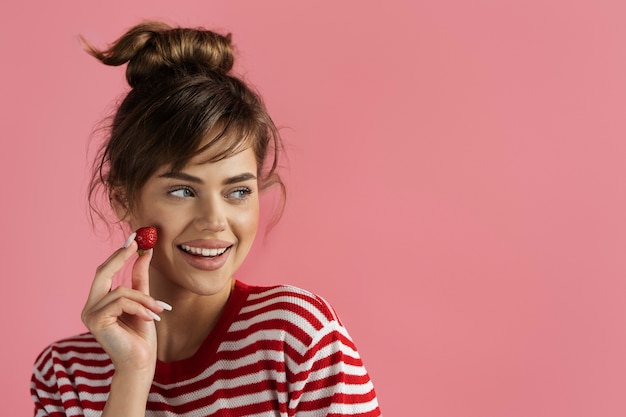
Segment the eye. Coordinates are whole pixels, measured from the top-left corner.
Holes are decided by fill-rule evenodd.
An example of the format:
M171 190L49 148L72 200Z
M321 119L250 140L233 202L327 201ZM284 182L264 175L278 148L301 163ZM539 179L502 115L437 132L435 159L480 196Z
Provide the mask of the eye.
M227 198L229 198L237 200L245 200L252 194L252 190L249 188L245 187L241 187L234 190L233 190L226 195Z
M196 195L195 194L191 188L187 187L175 187L177 188L170 189L167 193L175 197L182 198L192 197Z

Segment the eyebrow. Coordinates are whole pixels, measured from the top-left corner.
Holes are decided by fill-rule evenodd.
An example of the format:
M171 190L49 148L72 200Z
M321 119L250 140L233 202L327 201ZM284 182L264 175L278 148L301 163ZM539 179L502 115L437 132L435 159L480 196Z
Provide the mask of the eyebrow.
M244 173L242 174L228 178L223 181L223 185L228 185L246 181L251 180L256 180L257 177L254 174L250 173Z
M194 183L198 184L202 184L205 182L199 178L185 173L179 172L168 172L163 174L159 175L159 178L177 179ZM250 173L243 173L226 179L223 181L223 185L228 185L246 181L255 179L257 178L254 174Z

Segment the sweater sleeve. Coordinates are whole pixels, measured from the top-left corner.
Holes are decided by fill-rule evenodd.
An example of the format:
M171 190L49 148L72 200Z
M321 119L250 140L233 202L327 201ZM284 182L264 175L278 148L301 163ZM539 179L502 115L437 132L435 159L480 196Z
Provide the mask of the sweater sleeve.
M326 314L332 317L317 333L296 372L292 372L289 412L289 416L302 417L323 416L334 417L346 416L377 417L381 415L373 385L352 339L329 305Z
M53 350L49 347L43 351L37 359L33 369L30 385L31 396L34 403L34 417L66 417L60 389L54 369Z

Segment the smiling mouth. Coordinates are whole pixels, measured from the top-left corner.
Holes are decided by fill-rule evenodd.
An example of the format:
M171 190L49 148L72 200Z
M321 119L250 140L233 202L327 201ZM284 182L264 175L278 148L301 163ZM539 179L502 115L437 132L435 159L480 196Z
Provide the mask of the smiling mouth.
M232 247L232 245L227 247L221 248L211 248L213 249L206 248L202 248L194 247L186 245L178 245L179 249L188 254L195 256L209 258L214 258L220 256Z

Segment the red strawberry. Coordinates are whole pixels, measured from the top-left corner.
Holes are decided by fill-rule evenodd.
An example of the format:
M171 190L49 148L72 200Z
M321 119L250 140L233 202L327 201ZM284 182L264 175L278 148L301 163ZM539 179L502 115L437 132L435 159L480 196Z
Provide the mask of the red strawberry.
M135 239L137 242L140 250L147 250L151 249L155 246L157 239L157 229L153 225L149 227L144 227L137 229Z

